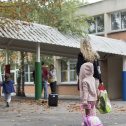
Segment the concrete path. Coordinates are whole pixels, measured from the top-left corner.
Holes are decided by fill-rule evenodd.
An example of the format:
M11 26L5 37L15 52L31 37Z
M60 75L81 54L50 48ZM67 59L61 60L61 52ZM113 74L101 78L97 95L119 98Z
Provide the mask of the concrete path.
M0 126L80 126L83 121L82 117L81 116L80 110L78 106L79 106L79 101L72 100L72 101L67 100L59 101L59 106L57 107L50 107L46 104L43 104L39 102L34 100L34 98L28 98L12 97L12 101L9 108L6 108L5 106L4 97L0 97ZM100 118L104 125L105 126L126 126L126 102L118 101L112 101L113 110L114 111L108 114L100 114L97 110L97 114L99 118Z

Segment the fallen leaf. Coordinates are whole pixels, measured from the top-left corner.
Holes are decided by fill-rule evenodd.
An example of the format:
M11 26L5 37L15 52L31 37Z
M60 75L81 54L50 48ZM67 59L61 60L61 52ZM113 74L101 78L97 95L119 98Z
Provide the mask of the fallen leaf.
M14 121L15 120L11 120L10 123L13 123Z

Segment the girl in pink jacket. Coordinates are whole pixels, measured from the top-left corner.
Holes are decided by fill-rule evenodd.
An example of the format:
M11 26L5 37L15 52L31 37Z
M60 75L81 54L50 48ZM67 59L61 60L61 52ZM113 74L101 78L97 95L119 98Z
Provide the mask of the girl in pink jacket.
M85 63L81 66L80 71L79 78L80 84L79 82L80 86L80 97L83 105L86 106L89 104L91 104L91 107L93 111L93 114L96 115L95 102L97 100L97 96L95 84L95 80L93 76L94 71L93 64L89 62ZM91 111L87 109L86 111L86 115L91 114Z

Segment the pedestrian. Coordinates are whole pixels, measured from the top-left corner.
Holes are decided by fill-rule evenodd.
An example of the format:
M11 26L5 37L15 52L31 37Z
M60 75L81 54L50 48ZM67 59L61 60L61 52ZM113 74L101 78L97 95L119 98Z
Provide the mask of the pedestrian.
M82 81L80 81L80 95L81 101L84 106L88 106L88 104L91 104L91 108L93 112L93 115L96 116L95 101L97 100L97 96L95 84L95 80L93 76L94 72L93 64L89 62L86 63L82 64L84 65L81 65L79 77L80 79L81 77ZM86 115L87 115L91 114L91 110L90 109L86 109Z
M54 65L52 64L50 65L49 76L49 80L51 91L52 93L56 93L56 84L57 80L56 69L54 69Z
M42 92L44 88L44 99L47 100L47 90L48 84L49 74L48 69L44 66L44 62L42 60Z
M5 81L1 82L0 86L3 86L3 90L2 93L4 93L6 102L6 107L9 107L9 105L11 101L11 93L14 92L15 92L15 90L13 84L15 83L12 79L11 81L10 74L6 73L5 76Z
M80 46L80 53L79 51L77 61L76 68L77 74L79 77L80 69L81 65L84 63L89 62L93 63L94 69L94 73L93 75L95 79L95 84L97 90L99 86L99 82L101 86L102 84L103 86L102 75L101 77L101 72L99 64L99 59L100 57L98 53L94 50L93 49L91 45L89 40L87 39L81 39ZM79 82L82 80L78 81L78 91L79 89Z

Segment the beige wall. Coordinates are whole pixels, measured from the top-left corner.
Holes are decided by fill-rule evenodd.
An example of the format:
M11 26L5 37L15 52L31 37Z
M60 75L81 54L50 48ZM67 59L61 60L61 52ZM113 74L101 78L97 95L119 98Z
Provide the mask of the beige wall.
M106 13L111 13L116 11L125 10L126 10L126 0L105 0L98 2L90 4L89 4L79 7L80 11L79 9L78 13L83 14L85 14L89 16L95 16Z
M61 65L60 67L61 63L60 65L61 60L60 62L60 57L56 56L54 56L54 65L56 69L57 73L57 84L60 84L61 80Z
M121 99L122 97L122 58L120 57L112 57L112 56L108 58L108 90L109 98L112 99Z
M126 10L126 0L102 0L104 1L100 1L95 3L89 4L82 6L80 6L78 12L77 10L77 14L86 14L88 16L96 16L101 15L103 14L104 16L104 37L108 37L108 33L111 33L112 32L110 26L111 28L110 18L111 20L111 13L117 12L120 11ZM97 35L102 35L103 33L93 33Z

